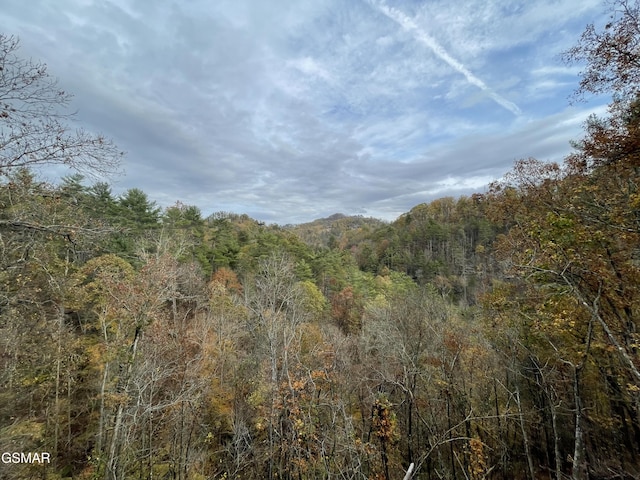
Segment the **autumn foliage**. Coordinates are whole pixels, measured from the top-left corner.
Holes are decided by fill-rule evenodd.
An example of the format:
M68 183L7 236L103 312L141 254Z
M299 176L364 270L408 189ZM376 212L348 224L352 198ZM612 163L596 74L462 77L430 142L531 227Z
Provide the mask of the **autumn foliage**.
M220 212L204 218L198 208L179 203L162 210L138 188L115 197L106 182L86 186L82 175L65 176L58 184L44 183L30 167L64 160L54 155L60 145L73 140L71 167L104 148L99 137L48 133L61 119L44 119L32 164L25 164L15 143L17 113L2 104L0 111L4 141L0 186L0 451L50 451L51 465L0 463L0 478L170 479L397 479L413 464L412 479L631 479L640 477L640 185L638 72L639 2L612 1L612 19L602 32L591 26L565 60L587 64L578 91L613 95L608 116L589 119L573 153L559 163L522 159L484 194L419 204L392 223L339 215L297 228L264 225L243 215ZM22 64L15 81L27 86L26 76L57 93L43 66L18 60L15 40L0 35L0 64L8 70ZM99 171L111 169L117 156L107 141Z

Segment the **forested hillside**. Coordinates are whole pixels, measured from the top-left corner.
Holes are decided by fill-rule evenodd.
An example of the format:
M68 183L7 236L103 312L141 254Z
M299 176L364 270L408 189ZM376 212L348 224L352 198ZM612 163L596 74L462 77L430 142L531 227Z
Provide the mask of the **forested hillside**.
M587 64L577 93L608 93L613 99L606 117L589 119L572 155L559 164L523 158L483 195L441 199L418 205L391 223L341 215L299 226L266 225L242 214L219 212L205 217L199 207L180 203L162 209L140 188L115 195L109 182L95 176L118 170L120 153L107 139L70 128L70 118L62 112L69 99L42 65L22 58L15 38L0 35L0 452L49 452L50 463L0 463L0 479L25 479L402 479L411 463L413 479L631 479L640 477L640 341L637 320L640 310L640 6L618 0L619 14L602 32L590 27L564 60ZM79 172L50 183L42 180L43 165L68 165Z

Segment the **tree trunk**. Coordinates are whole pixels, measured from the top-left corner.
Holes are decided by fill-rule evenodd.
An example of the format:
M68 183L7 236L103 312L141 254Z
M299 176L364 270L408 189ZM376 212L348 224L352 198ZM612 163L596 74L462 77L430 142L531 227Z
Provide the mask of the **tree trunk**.
M119 460L122 447L120 440L124 410L126 399L128 392L131 374L136 355L138 342L140 335L141 327L136 327L133 343L130 348L130 352L123 381L119 388L117 388L117 393L125 397L118 401L108 458L106 476L107 480L114 480L123 479L122 470L122 465Z
M575 402L575 439L573 461L572 480L588 480L589 477L586 459L586 452L584 442L584 436L582 422L582 406L580 390L580 373L582 370L583 364L574 368L574 379L573 386Z
M531 455L529 439L525 425L520 396L519 387L516 387L516 401L518 408L521 431L523 436L523 444L527 461L529 477L532 480L536 480L533 459Z
M562 463L560 454L559 443L559 433L557 425L557 413L556 406L554 403L554 399L552 395L549 395L551 416L553 433L554 443L554 450L555 472L555 480L562 480Z

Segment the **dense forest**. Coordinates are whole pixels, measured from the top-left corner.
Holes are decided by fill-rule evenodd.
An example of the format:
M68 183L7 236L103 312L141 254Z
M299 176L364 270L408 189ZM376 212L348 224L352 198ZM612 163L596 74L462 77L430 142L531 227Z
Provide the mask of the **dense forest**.
M0 452L48 452L51 462L0 463L1 479L419 479L631 479L640 477L640 336L637 323L640 300L640 2L616 0L611 22L601 31L590 25L563 61L585 65L576 94L606 94L612 97L607 116L589 118L572 154L559 164L524 158L483 194L421 203L391 223L339 214L304 225L266 225L240 213L220 212L204 217L199 207L179 203L162 209L140 188L116 196L103 175L119 170L121 153L108 139L69 127L68 94L60 89L43 64L21 58L17 38L0 35ZM53 183L41 181L39 170L46 165L65 165L78 171Z

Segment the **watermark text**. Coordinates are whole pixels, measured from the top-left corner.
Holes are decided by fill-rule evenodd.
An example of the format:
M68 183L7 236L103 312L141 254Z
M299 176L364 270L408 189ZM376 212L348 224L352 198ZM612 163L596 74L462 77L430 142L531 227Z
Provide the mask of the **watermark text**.
M0 456L0 461L4 464L46 464L50 463L50 452L3 452Z

